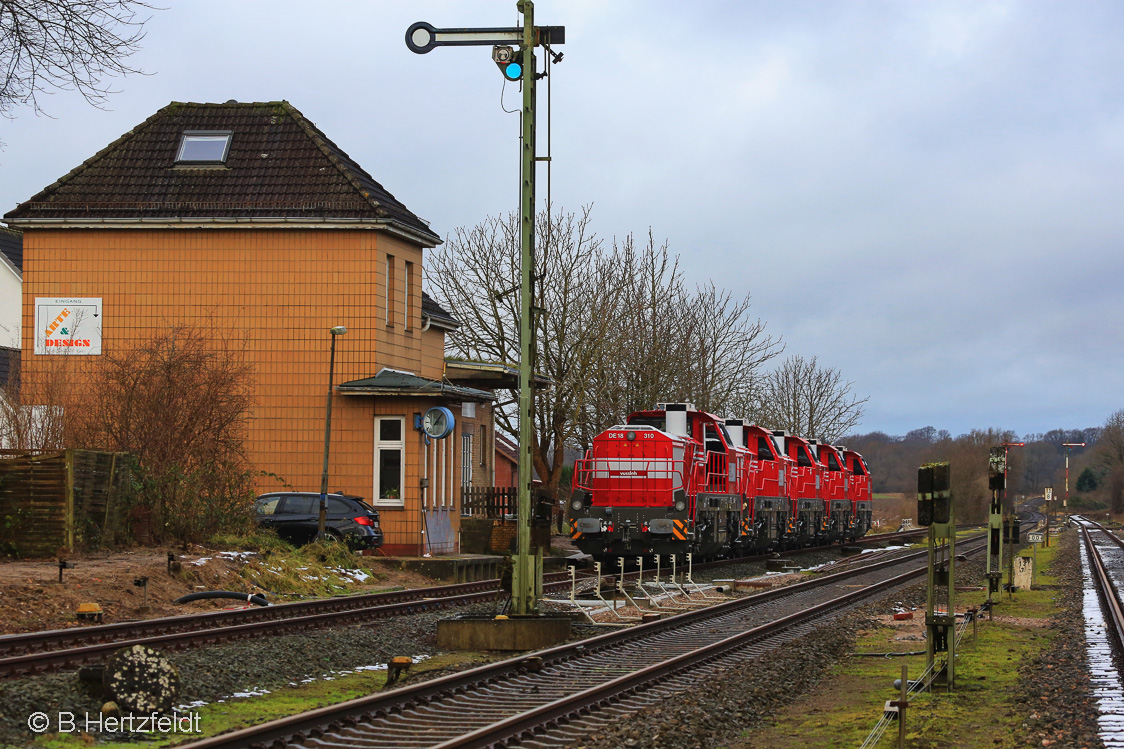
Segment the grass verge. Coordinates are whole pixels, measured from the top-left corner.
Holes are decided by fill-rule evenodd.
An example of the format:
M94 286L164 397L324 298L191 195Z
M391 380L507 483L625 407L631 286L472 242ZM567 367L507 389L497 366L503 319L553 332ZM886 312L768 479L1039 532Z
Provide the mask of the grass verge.
M912 696L906 720L908 746L938 749L974 746L1005 748L1020 746L1013 734L1019 722L1013 700L1020 663L1037 655L1054 638L1046 620L1056 609L1053 577L1039 572L1035 589L1016 592L1010 600L1006 594L998 598L993 620L981 619L974 638L970 626L960 643L954 692L940 691ZM805 749L809 747L860 747L880 717L885 700L898 699L892 682L900 676L903 663L913 679L925 669L924 608L915 611L913 621L896 622L889 611L874 618L870 626L858 634L853 654L834 666L813 692L799 698L767 722L744 734L741 741L731 744L736 749ZM986 591L959 591L955 603L958 611L986 602ZM1036 550L1038 570L1047 568L1057 547ZM893 724L879 746L896 746L897 725ZM917 652L923 654L882 657L873 654Z
M202 733L180 734L147 734L124 737L119 741L109 740L104 736L97 738L97 746L136 746L139 739L148 747L166 747L231 731L349 700L369 696L382 690L386 682L387 671L381 670L336 674L313 682L286 687L260 696L231 698L188 710L181 714L199 714L198 724ZM475 653L445 653L415 664L401 683L408 683L422 674L470 668L492 660L489 656ZM40 736L32 746L42 749L76 749L93 745L95 738L83 732ZM84 726L84 716L77 716L78 727Z

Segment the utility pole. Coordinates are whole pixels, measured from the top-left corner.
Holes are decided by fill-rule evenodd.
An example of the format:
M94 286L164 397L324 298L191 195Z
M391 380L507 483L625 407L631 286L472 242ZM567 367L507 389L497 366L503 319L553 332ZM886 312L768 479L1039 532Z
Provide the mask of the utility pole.
M565 27L535 27L533 1L520 0L515 5L524 18L523 28L462 28L438 29L425 22L411 24L406 33L406 45L415 53L424 54L439 46L493 46L493 58L507 80L522 82L522 100L520 145L521 283L519 390L518 404L519 421L517 519L517 545L512 578L512 614L527 615L535 613L542 588L542 549L532 556L530 550L531 532L533 465L532 461L533 413L534 306L535 170L537 159L535 147L536 121L536 76L535 47L565 43ZM514 43L520 47L517 52L509 46Z
M533 473L532 452L533 426L533 401L532 382L534 353L534 281L535 273L534 240L536 154L535 149L536 69L534 51L533 3L529 0L521 0L516 6L524 15L522 80L523 92L521 146L521 296L519 390L519 446L517 511L518 515L517 553L514 562L512 583L513 611L517 616L535 613L542 579L542 552L540 548L532 559L530 551L530 532Z
M1079 443L1062 443L1065 450L1065 492L1063 506L1063 511L1066 517L1067 527L1069 520L1068 508L1069 486L1069 457L1070 449L1074 447L1083 447L1087 445L1083 442Z

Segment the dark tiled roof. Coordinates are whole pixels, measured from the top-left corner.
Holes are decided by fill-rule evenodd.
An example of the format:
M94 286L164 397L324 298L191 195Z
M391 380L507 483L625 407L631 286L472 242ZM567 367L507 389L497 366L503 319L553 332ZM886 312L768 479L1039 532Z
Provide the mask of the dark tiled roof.
M10 260L14 266L22 272L23 247L22 232L17 230L0 227L0 252Z
M451 398L478 401L491 401L495 399L491 392L452 384L420 377L410 373L385 368L374 376L344 383L338 386L341 393L349 394L447 397Z
M422 313L431 317L434 321L443 322L447 326L460 327L462 324L423 291L422 298Z
M284 102L207 104L173 102L5 216L9 219L64 219L211 218L359 219L398 225L436 244L439 237L289 103ZM183 133L188 130L233 132L225 166L176 166L175 162Z

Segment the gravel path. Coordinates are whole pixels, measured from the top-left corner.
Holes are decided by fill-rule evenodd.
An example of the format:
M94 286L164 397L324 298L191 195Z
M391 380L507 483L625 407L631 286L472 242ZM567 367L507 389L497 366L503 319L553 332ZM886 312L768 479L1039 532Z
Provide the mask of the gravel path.
M1024 716L1020 740L1024 746L1085 747L1103 747L1103 743L1097 735L1097 706L1091 692L1086 658L1082 596L1082 570L1078 551L1079 535L1071 530L1060 537L1058 552L1049 571L1061 582L1055 587L1060 610L1051 620L1051 627L1056 636L1052 643L1038 658L1023 664L1020 669L1021 682L1015 697L1018 708Z

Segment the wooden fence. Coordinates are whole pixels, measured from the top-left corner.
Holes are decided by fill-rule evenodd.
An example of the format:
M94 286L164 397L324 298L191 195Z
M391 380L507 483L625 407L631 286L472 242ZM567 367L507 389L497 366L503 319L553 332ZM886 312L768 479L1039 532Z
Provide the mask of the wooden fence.
M62 550L113 544L124 540L126 533L126 506L131 486L131 474L127 454L76 450L52 452L0 451L0 552L29 556L50 556Z
M461 516L499 519L516 517L517 512L517 491L515 487L467 487L462 487Z

